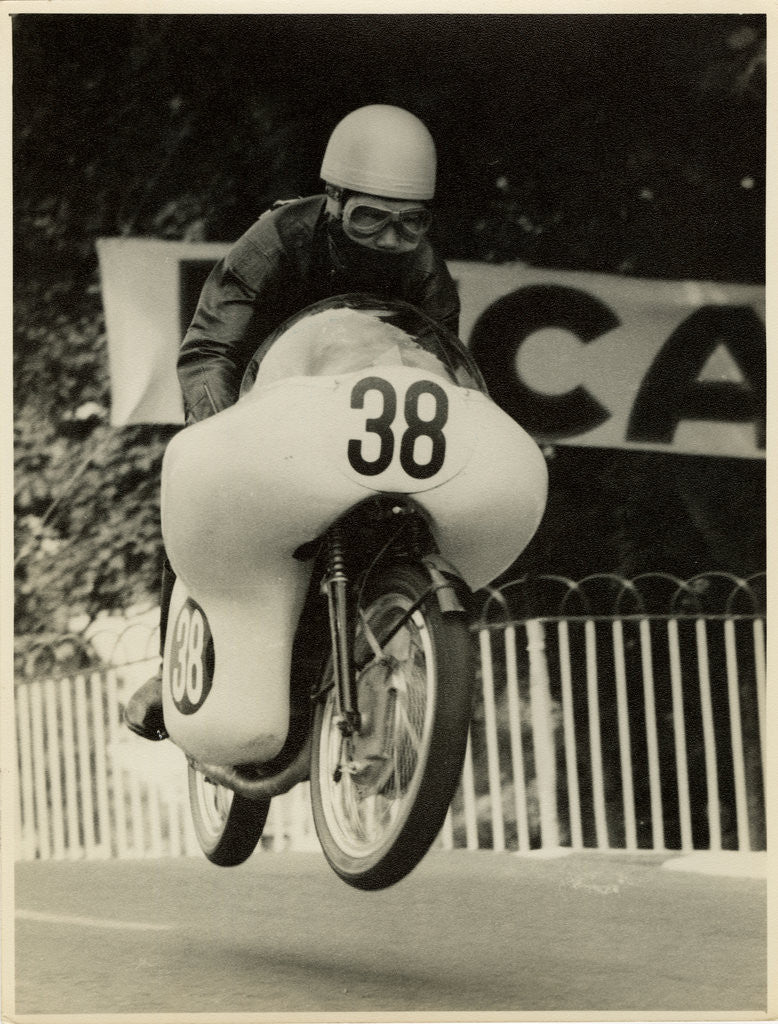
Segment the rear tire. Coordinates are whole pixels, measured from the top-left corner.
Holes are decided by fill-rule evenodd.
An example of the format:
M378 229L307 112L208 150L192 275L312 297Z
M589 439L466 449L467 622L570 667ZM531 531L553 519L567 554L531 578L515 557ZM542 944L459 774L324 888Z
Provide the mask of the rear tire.
M337 724L334 690L331 686L315 710L311 767L311 795L314 821L322 849L331 867L346 883L363 890L383 889L401 880L419 863L437 837L460 779L472 709L473 679L472 645L466 617L460 613L442 613L432 592L382 650L385 657L360 671L357 689L362 726L360 732L344 741ZM414 566L398 566L385 569L373 582L363 601L366 617L380 645L391 629L430 588L429 575ZM363 626L358 624L354 658L359 665L370 661L371 648Z
M188 768L188 778L190 805L195 832L200 846L207 859L218 866L236 866L245 862L255 849L264 829L271 800L250 800L221 785L209 782L202 773L190 764Z

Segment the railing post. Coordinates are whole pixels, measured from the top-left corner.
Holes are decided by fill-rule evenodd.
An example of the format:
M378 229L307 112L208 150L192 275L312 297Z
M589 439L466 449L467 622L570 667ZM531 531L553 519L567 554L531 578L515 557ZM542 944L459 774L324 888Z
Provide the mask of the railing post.
M468 735L462 775L462 789L466 836L466 849L471 850L477 850L479 846L474 774L472 750L472 737Z
M685 851L693 850L693 841L686 732L678 623L677 618L671 618L667 625L670 671L675 757L681 840L681 848Z
M766 738L765 729L766 711L765 707L766 695L766 668L764 619L756 618L753 624L754 658L755 662L757 710L760 742L760 754L763 780L765 778L766 768Z
M121 717L116 676L116 670L112 668L106 674L108 710L108 740L112 754L111 765L112 800L115 826L115 845L117 856L122 859L129 855L127 833L125 787L125 770L119 758L120 728Z
M571 844L574 849L583 849L583 833L581 813L580 791L578 773L578 761L573 700L571 656L570 648L569 625L565 619L558 623L561 689L563 720L563 729L570 824Z
M734 621L728 618L724 624L726 670L730 720L730 731L735 789L735 798L738 839L738 850L748 852L751 848L747 793L746 768L740 706L739 679L737 660L737 652Z
M31 686L33 772L35 788L35 795L37 843L38 854L41 859L49 859L51 855L51 847L49 829L49 813L46 778L47 768L45 757L44 725L43 720L42 683L38 682Z
M546 849L559 847L559 826L558 822L556 756L550 709L550 683L543 624L538 618L526 621L527 647L529 662L530 694L534 752L541 828L541 846Z
M506 664L506 683L508 699L509 731L510 735L513 778L514 801L517 825L517 839L519 852L527 852L530 848L527 791L525 775L521 709L516 652L516 632L515 627L512 623L505 626L504 637Z
M633 762L630 735L623 621L617 618L613 623L613 648L616 688L619 743L619 755L623 797L625 844L628 850L637 850L637 836L633 778Z
M27 859L35 859L37 846L36 837L36 822L34 802L33 761L31 730L31 711L29 697L29 685L16 687L15 696L17 707L16 711L18 755L20 763L20 796L23 826L20 853Z
M696 622L697 657L705 765L709 838L709 848L714 851L720 851L722 845L720 803L717 769L717 754L708 651L708 640L705 620L699 617Z
M665 850L664 828L664 820L661 791L661 781L657 727L655 685L650 620L644 616L639 622L645 717L646 738L649 776L652 838L652 849L657 850Z
M94 770L99 843L97 847L98 855L103 858L111 858L113 851L113 831L111 827L109 807L109 786L106 753L106 737L104 715L104 673L97 671L90 674L90 696L92 708L92 732L94 739Z
M62 778L60 754L58 705L55 680L47 679L44 685L47 750L47 763L50 791L53 858L63 860L65 848L65 835L62 788Z
M597 651L597 641L595 623L592 619L587 619L584 626L586 654L586 674L590 754L594 808L596 840L598 848L605 849L609 848L609 842L605 794L605 785L603 762Z
M65 798L67 806L68 839L67 850L69 858L77 859L81 857L83 848L79 830L78 797L79 788L76 775L77 756L74 735L74 718L72 694L72 678L61 681L60 696L62 712L64 768L65 784Z
M496 709L495 705L491 639L489 630L484 628L479 633L481 660L483 695L490 805L492 824L492 841L493 849L501 852L505 850L504 824L502 806L502 788L499 755Z

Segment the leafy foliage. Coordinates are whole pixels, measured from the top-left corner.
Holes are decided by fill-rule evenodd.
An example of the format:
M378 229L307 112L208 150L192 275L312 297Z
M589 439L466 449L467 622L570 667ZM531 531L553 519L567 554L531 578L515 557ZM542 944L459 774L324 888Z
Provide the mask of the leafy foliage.
M424 117L438 141L440 168L437 238L445 256L496 261L516 259L547 265L641 275L763 281L765 26L764 16L286 15L111 15L22 13L14 15L14 388L16 479L17 631L45 632L77 611L119 608L156 595L161 548L158 520L158 469L170 430L153 425L115 430L106 425L110 397L94 240L109 235L226 240L235 238L274 198L317 191L319 160L330 127L347 111L366 102L399 103ZM651 459L560 450L552 464L552 503L547 525L527 557L547 569L639 566L682 550L707 559L710 508L679 543L670 518L646 516L646 499L658 493L689 518L679 491ZM758 496L760 482L737 480L737 493ZM742 558L727 541L716 558Z

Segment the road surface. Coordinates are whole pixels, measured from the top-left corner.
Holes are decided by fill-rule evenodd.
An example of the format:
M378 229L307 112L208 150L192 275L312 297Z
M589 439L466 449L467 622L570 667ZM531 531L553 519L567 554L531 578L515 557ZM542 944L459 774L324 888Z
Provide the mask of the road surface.
M15 1012L32 1014L187 1013L333 1013L354 1015L405 1013L462 1015L561 1012L745 1013L756 1019L765 1013L765 880L722 877L664 870L657 855L577 854L553 859L464 851L431 853L409 878L385 892L367 894L349 888L333 874L320 854L255 854L245 866L219 869L202 859L17 864L16 872ZM12 1011L5 991L5 1013Z

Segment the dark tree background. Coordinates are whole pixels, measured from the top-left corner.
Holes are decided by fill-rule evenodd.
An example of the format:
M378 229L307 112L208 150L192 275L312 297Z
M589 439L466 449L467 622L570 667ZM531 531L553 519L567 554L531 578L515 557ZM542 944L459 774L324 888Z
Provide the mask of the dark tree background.
M437 141L440 165L435 240L447 258L505 261L642 276L764 283L765 130L765 17L757 15L108 15L30 13L13 18L14 220L14 388L16 468L17 630L23 632L59 629L73 612L118 608L155 595L159 567L158 470L169 427L109 428L105 421L109 399L95 238L122 235L225 241L235 239L275 198L318 191L321 154L331 128L348 111L369 102L399 103L425 119ZM660 569L684 575L716 567L747 575L764 565L764 484L762 464L559 447L550 458L551 497L544 525L521 563L521 569L571 573Z

